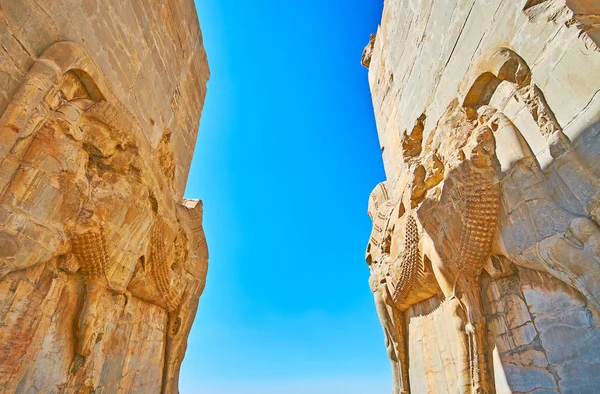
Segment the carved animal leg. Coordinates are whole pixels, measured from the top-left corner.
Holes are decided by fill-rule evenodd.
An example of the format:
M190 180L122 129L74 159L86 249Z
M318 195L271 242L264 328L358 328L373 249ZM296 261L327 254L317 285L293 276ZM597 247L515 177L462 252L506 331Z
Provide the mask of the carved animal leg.
M468 323L465 330L469 338L469 358L471 381L472 383L471 394L485 394L489 393L489 384L487 362L486 329L484 321L481 299L480 280L477 276L476 278L468 278L468 280L460 281L462 293L461 299L466 311Z
M391 338L392 336L390 332L386 328L385 332L386 350L389 358L391 362L392 370L392 377L393 381L392 394L400 394L403 392L402 381L402 377L401 370L400 361L396 352L395 346Z
M387 297L378 291L374 292L374 296L377 312L384 332L386 349L389 358L391 362L393 383L392 394L409 394L408 383L408 369L402 363L406 363L406 356L405 352L399 352L399 349L406 349L404 334L404 329L398 329L403 325L404 321L399 319L393 312L393 308L391 305L391 298L385 289Z
M72 234L73 252L81 266L81 270L85 279L86 289L84 301L80 315L78 325L78 342L76 346L76 353L86 358L90 354L93 344L95 327L98 316L98 305L103 295L107 290L108 285L105 274L105 269L108 263L108 252L106 244L106 239L102 231L89 230L76 234Z
M469 394L471 390L470 358L469 355L469 338L465 330L465 325L466 321L465 314L465 310L459 299L452 296L452 297L446 299L448 300L449 321L453 322L459 335L459 340L457 344L457 354L458 358L457 371L458 378L457 387L458 394Z
M105 289L104 285L101 281L92 279L91 278L86 281L86 290L84 302L80 314L78 326L78 340L76 349L76 353L82 356L86 357L90 354L94 339L94 330L98 316L98 305Z
M466 331L469 338L469 351L470 371L472 382L472 394L485 394L489 393L489 389L486 357L485 348L486 341L485 336L485 325L483 321L477 323L473 323L472 331Z
M465 327L468 321L466 317L466 309L459 298L454 294L455 286L455 276L450 272L437 255L434 248L432 246L428 251L432 259L432 268L436 279L446 299L448 310L447 320L453 323L457 331L459 338L457 345L457 373L458 377L457 386L457 394L469 394L471 391L471 381L469 347L469 337L465 331Z
M487 350L487 325L485 319L481 319L480 321L474 324L475 333L471 335L473 340L473 353L475 357L474 363L475 362L478 370L474 372L474 378L479 380L479 384L474 386L474 393L486 394L490 392Z
M401 312L388 305L387 308L393 322L392 326L390 328L390 334L393 340L390 344L393 348L391 350L394 354L394 358L396 361L394 366L396 379L394 380L398 382L397 392L400 394L409 394L410 392L409 378L408 349L408 339L406 322L405 317L405 312Z
M396 320L398 335L397 352L399 361L401 382L399 394L410 394L409 375L408 339L408 329L405 317L405 312L399 312Z
M185 339L181 334L182 316L180 310L168 313L168 322L165 346L165 358L163 372L163 377L162 394L178 393L177 382L178 366L182 360L178 359L180 352L181 341Z

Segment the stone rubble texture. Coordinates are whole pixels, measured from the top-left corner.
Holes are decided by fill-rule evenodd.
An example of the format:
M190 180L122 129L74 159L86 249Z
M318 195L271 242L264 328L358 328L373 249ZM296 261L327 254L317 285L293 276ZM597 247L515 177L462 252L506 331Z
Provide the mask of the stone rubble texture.
M205 282L208 254L202 223L202 202L183 198L210 72L193 0L145 1L76 0L70 1L0 0L0 317L0 393L177 393L179 369L187 346L187 340Z
M586 0L386 0L381 24L364 51L361 63L369 68L369 79L386 177L370 195L368 210L374 224L366 255L371 274L370 281L392 368L393 394L406 393L597 393L600 386L600 35L600 2Z

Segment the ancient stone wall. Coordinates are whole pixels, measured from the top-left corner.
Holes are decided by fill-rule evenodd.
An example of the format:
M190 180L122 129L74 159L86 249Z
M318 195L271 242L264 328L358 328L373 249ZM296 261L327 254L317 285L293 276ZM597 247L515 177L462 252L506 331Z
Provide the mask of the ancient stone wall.
M394 393L594 393L600 385L600 84L599 2L560 0L386 0L381 24L363 54L363 64L369 68L369 79L387 180L376 187L369 201L369 213L373 221L373 231L367 249L367 261L371 270L371 284L393 371Z
M179 369L205 280L208 255L202 224L202 202L182 199L198 129L209 72L193 0L147 1L70 1L0 0L0 225L0 392L33 392L177 393Z

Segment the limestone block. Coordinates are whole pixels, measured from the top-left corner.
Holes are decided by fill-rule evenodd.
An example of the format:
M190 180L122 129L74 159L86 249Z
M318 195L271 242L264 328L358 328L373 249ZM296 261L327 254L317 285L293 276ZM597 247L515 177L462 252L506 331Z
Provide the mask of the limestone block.
M3 44L0 67L5 78L0 86L0 323L0 392L90 392L178 393L178 374L206 276L208 256L202 224L202 203L182 199L209 75L193 1L180 0L165 4L142 1L122 2L40 1L0 1L0 37Z
M388 343L394 382L393 393L519 393L596 392L600 349L597 336L600 301L600 158L598 82L600 76L597 25L600 9L595 2L555 0L424 1L394 0L385 3L381 24L369 46L369 79L386 177L371 193L368 212L374 224L367 250L372 289L380 315ZM418 267L414 288L403 286L403 275L413 267ZM414 233L419 241L409 243L406 233Z

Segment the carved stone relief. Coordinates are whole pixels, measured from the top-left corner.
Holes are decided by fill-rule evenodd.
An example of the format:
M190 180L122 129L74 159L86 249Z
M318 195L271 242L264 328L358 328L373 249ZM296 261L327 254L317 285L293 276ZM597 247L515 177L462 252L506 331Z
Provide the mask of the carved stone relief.
M423 357L411 353L412 346L409 327L417 307L426 300L436 299L443 311L437 315L431 309L424 313L448 329L456 330L456 341L445 345L454 347L451 353L457 367L445 379L443 392L474 393L513 392L505 386L515 386L515 382L506 380L493 334L496 327L488 328L490 296L481 289L523 270L534 270L553 277L580 294L594 310L594 317L600 310L600 273L599 180L579 157L548 104L541 89L535 85L528 64L514 52L504 47L485 53L473 71L465 77L466 94L453 100L434 128L417 140L405 133L402 139L402 176L394 181L395 190L389 190L389 181L378 185L370 196L369 213L373 221L373 230L367 250L367 259L371 272L371 288L374 294L377 311L383 325L394 378L393 393L423 392L423 385L440 390L439 382L433 382L428 370L434 365L425 365L426 378L411 370L411 357ZM527 133L522 133L516 123L527 124ZM434 156L438 166L425 165ZM534 151L531 144L544 143Z
M0 160L2 171L0 182L0 263L0 287L10 287L12 292L2 289L0 303L0 347L0 387L11 392L30 385L33 378L39 391L52 390L59 387L70 392L91 392L101 386L169 393L177 392L178 373L200 294L203 290L208 255L202 226L202 209L199 201L178 201L172 187L174 167L169 138L163 138L157 148L151 145L134 118L116 98L104 76L85 49L77 44L65 41L54 44L33 64L0 120ZM40 327L64 335L63 344L46 352L35 348ZM154 370L141 367L137 376L125 377L133 365L135 352L146 352L142 357L159 361ZM135 344L135 326L150 344ZM57 358L56 365L43 370L48 356ZM28 289L24 294L18 290L24 286ZM53 317L44 322L46 313ZM49 372L49 377L38 376Z

